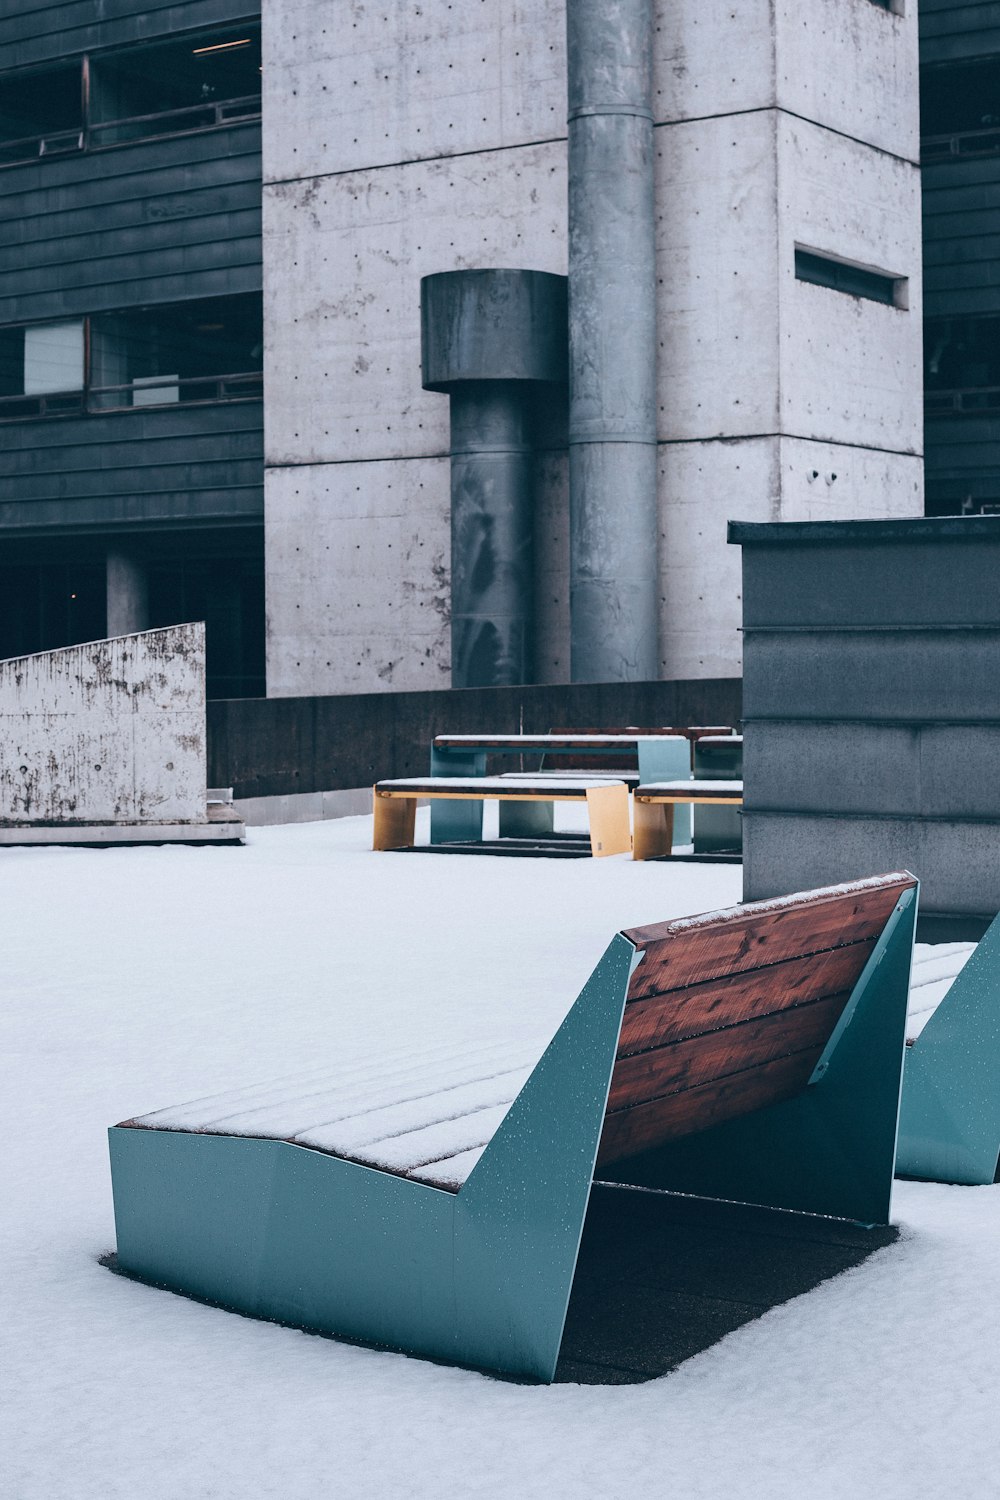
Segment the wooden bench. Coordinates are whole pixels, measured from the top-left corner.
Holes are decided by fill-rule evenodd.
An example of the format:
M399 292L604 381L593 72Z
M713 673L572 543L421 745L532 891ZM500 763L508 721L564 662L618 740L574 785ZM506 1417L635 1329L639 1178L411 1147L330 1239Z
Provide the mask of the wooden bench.
M898 1170L903 1176L969 1185L987 1185L995 1182L1000 1164L1000 916L994 920L918 1037L907 1043L901 1104Z
M126 1273L249 1314L460 1363L549 1381L555 1369L592 1178L873 1223L888 1222L916 897L915 878L901 871L852 884L621 932L612 940L548 1047L533 1066L505 1036L501 1006L490 1038L476 1049L444 1048L426 1059L380 1049L368 1065L345 1064L125 1121L109 1131L119 1266Z
M743 785L741 781L703 780L676 780L636 786L633 796L633 858L640 860L668 855L673 851L675 810L678 805L738 807L742 805Z
M594 765L589 775L618 777L618 771L605 772L602 762L625 756L638 765L640 779L650 781L688 774L690 748L685 738L654 733L649 738L634 730L621 733L478 734L438 735L431 744L431 776L485 777L488 756L546 757L569 753ZM455 799L432 802L430 843L477 841L482 838L482 803ZM529 801L504 800L500 808L500 834L505 837L546 837L553 829L552 798ZM550 782L560 778L544 772L540 774Z
M382 780L373 788L373 850L399 849L413 846L416 803L420 799L471 802L480 808L484 799L495 799L503 804L547 804L557 801L583 803L588 811L591 851L595 857L626 853L631 849L628 788L619 780L581 777L538 781L526 776L514 779L433 777Z

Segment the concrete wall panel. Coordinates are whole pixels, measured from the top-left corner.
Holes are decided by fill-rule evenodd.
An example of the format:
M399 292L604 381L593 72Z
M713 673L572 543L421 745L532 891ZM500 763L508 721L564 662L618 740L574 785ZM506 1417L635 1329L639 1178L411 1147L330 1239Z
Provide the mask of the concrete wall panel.
M421 390L419 282L426 273L474 267L523 267L566 274L565 143L554 144L275 185L265 188L265 300L267 404L265 442L268 465L427 456L448 451L447 398Z
M781 428L784 433L916 454L922 451L920 179L916 167L799 120L782 115L778 135L780 242ZM795 245L908 279L907 308L893 307L796 280L794 262Z
M917 0L910 0L904 15L898 15L869 0L824 0L821 5L805 6L798 0L775 0L778 104L785 110L914 162L919 162L918 29Z
M158 823L204 821L206 777L204 624L198 623L116 638L0 662L0 824Z
M659 356L658 365L658 436L662 441L774 433L778 427L778 328L774 310L778 286L776 196L776 117L772 111L730 120L716 119L666 126L655 130Z
M914 85L917 66L917 9L914 3L906 16L898 16L866 0L824 0L823 5L805 6L792 0L743 0L739 6L706 5L703 0L661 0L657 3L654 66L654 115L657 123L699 119L777 107L914 162L919 158L918 101Z
M905 516L919 511L921 468L918 458L784 438L768 438L659 445L660 494L661 666L664 676L738 675L742 664L743 599L738 549L726 544L728 520L841 520L868 513ZM779 562L767 595L770 602L784 599L784 585ZM819 579L813 582L818 597L824 597Z
M786 520L838 520L875 515L890 518L923 516L923 463L918 456L795 438L781 438L781 519Z
M771 108L775 103L775 43L772 0L741 0L740 6L705 4L703 0L655 0L653 117L657 123L700 119L743 111Z
M450 538L448 460L440 459L321 465L270 470L267 476L266 537L268 657L268 696L322 693L380 692L448 686L450 676L449 608Z
M270 0L264 8L264 112L275 126L266 133L265 181L283 181L562 138L566 135L565 6L545 0L490 0L490 4L449 4L434 0L416 6L396 0L374 5L352 0L325 15L314 0Z

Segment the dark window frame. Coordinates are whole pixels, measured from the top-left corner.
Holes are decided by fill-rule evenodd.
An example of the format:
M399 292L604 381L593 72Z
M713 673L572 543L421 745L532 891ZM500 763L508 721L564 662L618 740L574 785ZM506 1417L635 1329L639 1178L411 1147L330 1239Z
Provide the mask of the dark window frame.
M204 43L211 48L217 38L228 38L235 30L252 31L254 42L259 40L260 20L249 20L245 23L235 22L226 27L168 37L150 38L144 47L129 46L88 53L40 68L12 70L5 76L14 79L42 79L55 72L77 67L81 106L80 129L47 131L9 140L0 139L0 169L50 157L73 155L112 149L144 141L202 132L261 119L262 103L260 91L141 115L128 115L112 120L94 118L92 70L106 59L148 52L168 43ZM107 139L117 132L119 139ZM136 134L129 127L140 127Z
M794 268L796 280L904 311L908 309L908 277L880 270L797 244L794 249Z
M92 322L116 311L129 315L139 309L126 308L76 316L33 320L2 326L0 334L79 321L83 327L83 381L78 388L41 394L14 393L0 396L0 424L68 417L85 417L211 404L261 400L263 395L263 368L198 375L135 377L115 385L95 385L93 377L94 358ZM134 398L136 390L142 388L148 397L155 390L157 381L161 382L165 395L165 400L146 399L137 402ZM165 310L181 304L150 304ZM214 302L229 300L224 298L194 300ZM232 294L243 298L255 294ZM122 400L113 400L118 392Z

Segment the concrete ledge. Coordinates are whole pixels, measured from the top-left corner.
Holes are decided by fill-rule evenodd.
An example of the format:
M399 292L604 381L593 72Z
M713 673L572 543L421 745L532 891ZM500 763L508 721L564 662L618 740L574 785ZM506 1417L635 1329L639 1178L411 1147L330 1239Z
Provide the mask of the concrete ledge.
M95 847L172 843L190 845L245 845L245 824L238 816L224 819L213 819L205 823L37 825L8 825L0 828L0 847L35 846L62 846Z
M254 827L307 822L370 814L372 810L372 787L365 787L241 799L235 800L232 805L248 826Z

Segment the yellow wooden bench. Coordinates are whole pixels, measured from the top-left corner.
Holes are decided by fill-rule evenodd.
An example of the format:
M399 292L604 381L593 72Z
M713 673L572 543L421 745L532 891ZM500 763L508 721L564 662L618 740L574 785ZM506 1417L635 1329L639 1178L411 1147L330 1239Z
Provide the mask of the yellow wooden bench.
M674 808L677 804L742 806L743 798L743 781L701 780L691 779L642 784L635 788L633 795L633 859L640 860L671 854L673 845Z
M607 778L581 777L573 779L478 777L431 777L384 780L375 784L373 791L373 850L391 850L413 846L416 804L419 799L476 800L495 799L501 802L584 802L588 809L591 851L595 857L626 853L631 849L628 787L621 781Z

